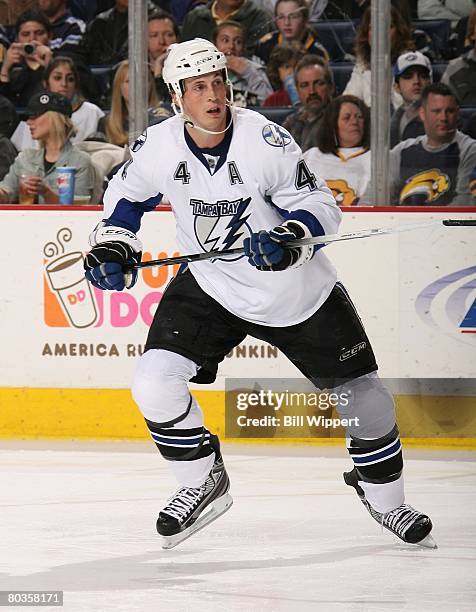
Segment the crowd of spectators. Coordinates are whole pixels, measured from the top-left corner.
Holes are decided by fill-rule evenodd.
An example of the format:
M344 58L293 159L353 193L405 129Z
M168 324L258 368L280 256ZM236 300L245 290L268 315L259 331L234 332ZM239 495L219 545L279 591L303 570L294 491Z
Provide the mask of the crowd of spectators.
M303 150L304 157L311 170L325 179L340 206L378 204L370 200L371 23L371 0L147 0L148 58L149 75L148 124L153 125L173 115L173 106L161 73L168 48L172 43L197 37L207 38L225 54L236 106L254 108L289 131ZM129 136L128 0L19 0L13 3L0 0L0 201L18 202L20 175L31 172L26 188L35 201L55 202L53 170L67 158L80 165L82 176L76 191L92 199L99 197L103 176L116 170L127 157ZM476 11L475 0L392 0L390 32L392 74L390 144L391 201L383 204L400 205L476 205Z

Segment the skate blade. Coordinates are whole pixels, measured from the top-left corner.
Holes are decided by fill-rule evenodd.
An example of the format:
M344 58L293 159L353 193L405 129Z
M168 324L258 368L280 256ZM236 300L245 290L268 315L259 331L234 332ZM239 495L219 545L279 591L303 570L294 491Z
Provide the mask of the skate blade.
M439 548L438 547L435 541L431 535L432 534L429 534L419 542L416 543L417 545L426 548L435 549Z
M188 528L177 534L169 536L162 536L163 543L162 548L167 550L175 547L218 518L228 510L233 505L233 499L229 493L221 496L210 505L207 512L202 515Z

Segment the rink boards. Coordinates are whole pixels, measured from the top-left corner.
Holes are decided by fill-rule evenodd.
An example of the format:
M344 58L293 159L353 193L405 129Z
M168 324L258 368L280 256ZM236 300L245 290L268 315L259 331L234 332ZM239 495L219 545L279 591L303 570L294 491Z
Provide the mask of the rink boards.
M101 211L74 207L41 209L0 209L1 226L8 229L4 236L2 276L3 298L0 304L0 397L2 417L0 437L38 437L143 438L148 436L128 391L136 358L141 352L156 305L175 270L171 267L144 269L132 292L110 293L93 290L82 277L82 259L87 247L87 237L101 216ZM476 322L476 266L474 228L431 227L423 230L326 246L327 254L335 264L362 317L378 359L381 377L394 380L401 422L408 425L407 435L427 443L435 438L469 446L476 435L475 419L467 417L474 405ZM224 360L216 383L208 387L194 387L211 429L224 430L224 381L246 379L297 379L298 373L277 350L249 337ZM475 218L470 211L415 212L377 209L345 212L341 231L348 232L360 229L432 221L449 217ZM145 260L177 255L173 214L167 211L149 213L141 231ZM446 411L448 418L433 419L428 415L437 403L440 415ZM306 443L315 443L316 438L308 437ZM455 418L455 414L465 413L465 418Z

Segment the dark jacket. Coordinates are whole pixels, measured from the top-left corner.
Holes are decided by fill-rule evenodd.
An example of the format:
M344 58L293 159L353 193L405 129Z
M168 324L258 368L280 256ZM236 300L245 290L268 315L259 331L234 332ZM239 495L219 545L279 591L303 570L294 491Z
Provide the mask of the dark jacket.
M402 118L405 112L404 106L400 106L392 115L390 125L390 147L392 148L402 141L424 135L425 133L424 127L422 122L418 115L411 119L405 126L402 132L400 134Z
M93 64L115 64L127 58L128 54L128 12L122 13L113 8L98 15L88 26L80 47L79 51L85 63L89 65Z
M256 44L262 36L273 29L273 18L269 12L261 8L252 0L245 0L243 5L229 18L242 24L247 34L246 41L246 55L251 55ZM182 32L182 41L190 40L196 37L204 38L211 41L216 27L216 23L212 15L212 8L213 0L205 6L198 6L190 11L186 16L183 23Z

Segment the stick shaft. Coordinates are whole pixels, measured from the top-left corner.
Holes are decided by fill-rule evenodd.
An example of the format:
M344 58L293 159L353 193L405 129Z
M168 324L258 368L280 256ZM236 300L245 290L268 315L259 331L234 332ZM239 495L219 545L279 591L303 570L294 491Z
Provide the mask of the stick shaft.
M437 226L442 225L448 227L454 226L461 227L476 226L476 220L470 219L448 219L436 221L416 224L406 224L394 227L365 229L342 234L335 234L298 239L284 243L286 247L325 244L392 234ZM132 269L138 269L148 267L181 264L219 258L232 255L243 254L244 250L242 246L232 249L199 253L155 260L145 261L134 265Z

